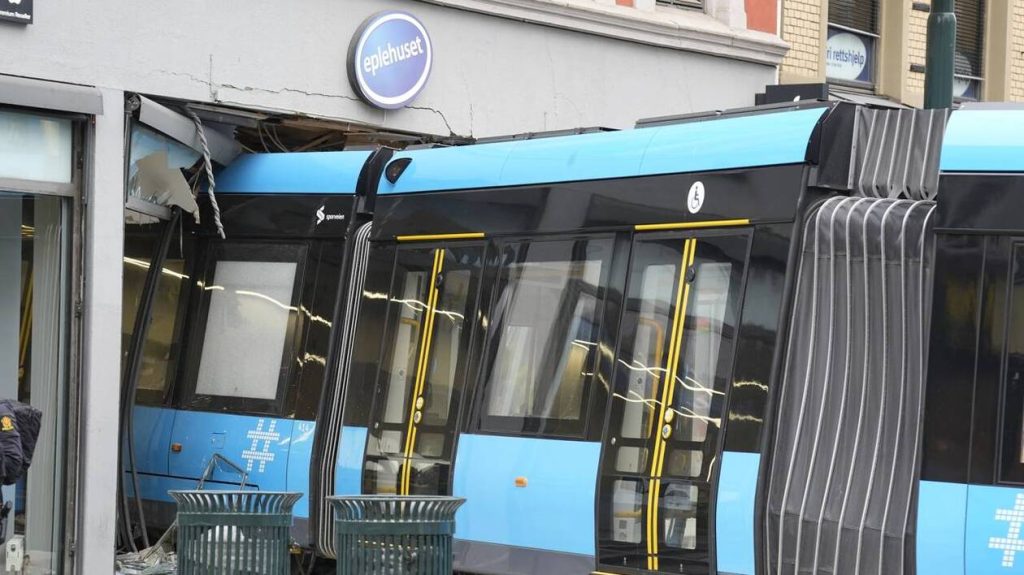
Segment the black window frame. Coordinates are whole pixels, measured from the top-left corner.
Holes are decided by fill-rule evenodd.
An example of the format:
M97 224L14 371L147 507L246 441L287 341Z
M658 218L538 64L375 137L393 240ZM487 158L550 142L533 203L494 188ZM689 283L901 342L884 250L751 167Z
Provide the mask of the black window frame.
M195 411L226 412L239 415L259 415L290 419L294 417L288 404L294 397L294 392L299 383L296 361L302 351L306 320L302 313L294 312L290 318L282 354L281 371L274 400L243 397L209 395L197 393L198 376L205 339L211 293L204 288L215 278L216 264L221 261L266 262L292 262L297 264L290 305L298 309L301 305L312 248L309 241L276 242L271 240L244 239L219 241L208 240L194 267L191 302L188 309L191 320L187 330L187 355L182 367L184 376L179 405L180 409Z
M574 440L589 440L595 410L604 415L605 404L595 406L598 368L602 365L600 352L589 358L590 375L585 379L579 415L575 420L551 418L496 416L486 414L491 392L488 380L499 348L495 341L503 324L491 323L485 331L480 346L479 370L475 383L467 432L489 435ZM504 259L506 250L512 247L548 242L607 242L607 252L596 292L597 303L593 315L594 323L594 342L603 342L609 329L606 311L612 295L615 266L620 265L617 261L619 237L613 232L593 234L557 234L538 236L510 236L493 239L490 250L495 259L487 261L494 266L488 271L493 279L483 286L491 293L481 295L481 309L486 301L487 319L493 323L502 291L507 284L508 264L517 262Z

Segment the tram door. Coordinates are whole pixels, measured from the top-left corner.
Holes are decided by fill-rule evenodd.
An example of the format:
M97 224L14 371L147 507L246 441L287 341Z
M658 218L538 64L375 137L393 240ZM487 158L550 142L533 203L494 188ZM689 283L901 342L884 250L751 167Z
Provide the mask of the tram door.
M668 573L706 574L714 571L714 525L711 511L720 449L727 382L731 370L740 295L750 236L748 230L698 233L637 233L633 246L612 401L603 446L597 510L599 570L613 572L658 571Z
M363 493L414 495L450 494L455 431L463 399L464 383L477 304L484 249L483 243L436 246L400 245L397 251L389 298L386 332L370 422L363 471Z

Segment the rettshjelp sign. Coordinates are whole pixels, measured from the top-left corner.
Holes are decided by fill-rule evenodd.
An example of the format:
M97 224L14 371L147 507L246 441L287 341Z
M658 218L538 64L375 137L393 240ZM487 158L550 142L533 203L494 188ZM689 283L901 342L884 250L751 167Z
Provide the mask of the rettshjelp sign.
M348 59L348 74L351 85L361 99L373 106L384 109L398 109L411 102L422 90L430 75L433 57L431 40L423 24L411 14L399 11L386 11L371 16L359 27L350 45Z

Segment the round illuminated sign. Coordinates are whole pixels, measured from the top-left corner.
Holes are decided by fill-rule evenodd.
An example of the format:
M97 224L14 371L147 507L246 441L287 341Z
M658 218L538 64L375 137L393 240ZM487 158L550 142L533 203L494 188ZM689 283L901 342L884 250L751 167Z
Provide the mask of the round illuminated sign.
M864 80L863 75L868 64L869 56L868 48L863 39L857 35L847 32L832 32L827 40L826 59L826 73L829 78L843 80Z
M349 78L353 88L360 97L369 104L382 109L398 109L414 100L426 84L431 71L433 55L431 41L423 24L411 14L397 11L385 11L370 17L358 29L350 45L348 63Z

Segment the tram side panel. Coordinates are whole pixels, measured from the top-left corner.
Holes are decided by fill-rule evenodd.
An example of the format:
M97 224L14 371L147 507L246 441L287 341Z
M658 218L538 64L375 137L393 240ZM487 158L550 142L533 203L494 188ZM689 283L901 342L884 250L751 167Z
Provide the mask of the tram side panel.
M174 304L155 310L153 324L170 323L168 349L162 352L147 344L134 428L141 495L145 501L150 527L166 527L173 518L173 504L166 492L171 489L193 489L204 476L207 488L236 488L245 473L247 489L307 491L316 413L323 378L342 257L341 238L311 239L308 233L297 233L289 224L312 225L320 198L294 197L278 201L274 217L266 218L266 200L228 196L222 200L225 221L233 225L230 239L185 239L185 252L167 260L164 274L180 284L173 294ZM296 523L292 534L299 543L307 543L308 498L304 497L295 507ZM149 372L160 372L161 386L151 385ZM248 217L241 217L236 211L251 210ZM171 296L158 290L158 299Z
M982 293L986 238L979 235L951 235L939 234L936 244L936 260L925 410L923 451L918 500L916 557L919 573L963 574L965 567L964 544L967 537L966 521L972 427L970 415L974 392L974 370Z
M785 294L790 244L794 226L790 224L757 226L754 233L749 261L749 271L743 300L735 360L728 398L727 415L723 421L724 441L715 512L717 566L720 573L755 575L757 530L755 526L761 450L765 437L765 419L780 325L780 316Z
M931 337L923 456L917 518L917 564L919 573L958 573L988 575L1016 572L1024 567L1024 545L1019 532L1024 518L1024 456L1021 407L1024 402L1021 361L1024 338L1024 236L943 233L939 235Z

